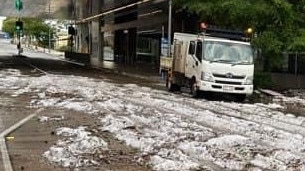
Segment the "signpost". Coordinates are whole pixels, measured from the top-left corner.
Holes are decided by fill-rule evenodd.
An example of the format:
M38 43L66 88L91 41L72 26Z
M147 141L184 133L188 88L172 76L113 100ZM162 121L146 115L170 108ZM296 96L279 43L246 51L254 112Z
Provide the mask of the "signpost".
M172 0L169 0L169 7L168 22L168 57L171 57L171 42L172 26Z

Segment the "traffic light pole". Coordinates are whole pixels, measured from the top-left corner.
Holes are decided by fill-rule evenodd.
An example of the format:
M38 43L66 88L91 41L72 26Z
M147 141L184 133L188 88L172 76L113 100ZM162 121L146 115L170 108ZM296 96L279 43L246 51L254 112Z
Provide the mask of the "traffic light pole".
M49 26L48 35L49 33L49 37L48 48L50 54L51 52L51 23ZM51 17L50 18L51 15L51 0L49 0L49 4L48 8L49 20Z
M20 0L15 0L15 7L18 12L18 21L16 23L16 28L15 28L17 32L17 39L18 43L17 41L18 56L20 56L22 52L21 43L21 33L23 29L23 22L22 24L20 17L21 19L21 15L20 12L23 8L23 2Z
M18 56L22 55L21 54L21 37L20 33L21 35L21 30L17 30L17 36L18 42L17 46L18 52ZM20 13L19 16L18 21L20 21Z
M17 42L18 56L22 55L21 54L21 42L20 38L21 40L20 36L21 38L20 33L18 30L17 35L18 44Z

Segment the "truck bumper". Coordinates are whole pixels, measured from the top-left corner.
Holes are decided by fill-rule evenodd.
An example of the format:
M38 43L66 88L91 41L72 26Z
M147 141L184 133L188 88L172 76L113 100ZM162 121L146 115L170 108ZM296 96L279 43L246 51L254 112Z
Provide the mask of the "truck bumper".
M253 93L253 85L242 85L220 84L212 82L202 81L198 81L197 84L199 90L204 91L218 92L223 93L243 94L250 95Z

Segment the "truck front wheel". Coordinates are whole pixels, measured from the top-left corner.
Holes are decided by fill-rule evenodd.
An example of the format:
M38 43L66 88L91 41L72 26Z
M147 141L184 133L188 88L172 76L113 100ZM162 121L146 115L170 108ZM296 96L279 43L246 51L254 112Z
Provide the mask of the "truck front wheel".
M198 89L196 83L196 79L193 77L190 81L190 88L191 94L194 98L198 98L202 96L202 92L199 90Z

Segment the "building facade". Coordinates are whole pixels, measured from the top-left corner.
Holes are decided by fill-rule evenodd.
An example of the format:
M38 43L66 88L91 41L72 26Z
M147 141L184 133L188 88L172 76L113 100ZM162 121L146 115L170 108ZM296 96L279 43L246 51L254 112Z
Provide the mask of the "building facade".
M76 48L78 52L90 53L93 60L94 59L112 61L128 64L134 64L144 62L159 65L159 60L162 48L161 44L167 41L168 34L168 24L169 2L168 0L89 0L76 0L75 5L76 24L77 26L78 34L76 38ZM197 32L199 27L198 18L182 11L173 10L172 25L172 32L178 31L181 32Z

